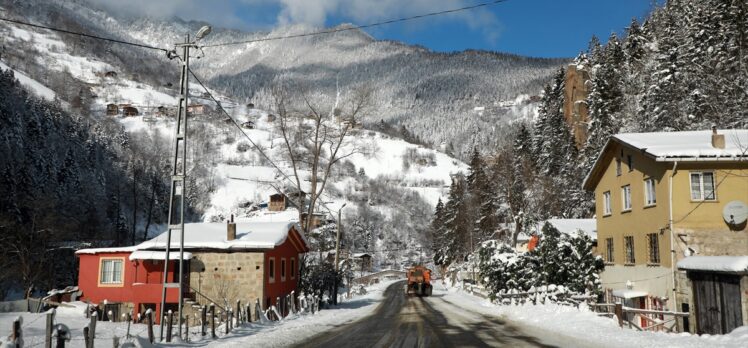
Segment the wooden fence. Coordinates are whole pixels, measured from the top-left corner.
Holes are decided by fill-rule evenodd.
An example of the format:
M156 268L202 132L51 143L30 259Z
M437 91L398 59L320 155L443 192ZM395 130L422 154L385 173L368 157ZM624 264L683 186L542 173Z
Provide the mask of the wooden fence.
M296 296L293 292L285 296L276 298L276 304L266 309L262 308L260 300L256 298L253 311L251 301L244 305L238 300L234 306L226 306L225 310L216 312L216 304L201 306L194 320L192 328L198 327L200 331L192 332L203 337L210 335L210 339L218 339L217 330L221 330L216 324L223 325L224 334L229 334L233 329L252 322L262 322L279 321L292 314L307 313L314 314L320 310L321 297L317 296ZM45 348L57 347L62 348L70 341L84 341L85 348L93 348L96 341L96 324L99 320L99 314L90 307L86 311L90 314L88 323L83 329L83 337L73 337L70 328L62 323L55 324L56 309L51 309L45 313L46 324L43 344ZM123 338L115 336L111 338L112 347L135 347L131 339L147 332L148 341L152 343L156 341L154 333L155 320L153 311L148 309L142 318L134 318L129 312L123 315L123 324L126 324L126 334ZM24 323L20 317L12 322L11 333L6 343L0 338L0 346L26 347L23 335ZM174 331L177 313L170 311L163 317L161 322L165 330L165 337L160 337L160 342L170 342L175 338ZM184 342L190 342L190 316L184 316L184 336L179 338ZM144 320L147 326L137 333L131 334L131 324ZM110 312L108 317L110 321L114 322L115 316ZM36 347L42 344L38 343L29 347ZM31 323L41 319L34 319Z
M624 306L620 303L596 303L591 305L599 315L613 317L617 318L620 327L625 325L632 329L636 329L640 331L651 331L682 332L678 318L686 318L690 314L686 312L680 312L632 308ZM647 325L640 325L635 322L637 318L645 321Z

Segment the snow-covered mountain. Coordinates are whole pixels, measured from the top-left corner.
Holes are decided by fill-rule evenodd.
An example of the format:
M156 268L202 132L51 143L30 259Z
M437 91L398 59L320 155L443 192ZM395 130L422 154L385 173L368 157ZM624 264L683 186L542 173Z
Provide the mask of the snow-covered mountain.
M193 60L194 70L209 81L211 86L244 102L250 101L260 107L269 105L269 86L277 79L288 79L309 85L328 95L333 95L336 88L346 89L366 84L376 91L376 112L365 121L369 125L383 120L397 126L403 125L422 141L435 145L453 144L456 155L464 159L475 144L480 148L493 148L503 133L502 124L517 118L532 117L536 106L508 108L501 106L519 97L537 95L553 73L564 61L559 59L540 59L486 51L439 53L417 46L411 46L397 42L376 40L362 31L356 29L328 35L265 41L236 45L205 48L201 59ZM20 4L15 2L11 11L44 23L54 23L109 36L170 48L187 34L193 34L205 23L187 22L177 19L126 18L95 9L87 2L80 0L30 0ZM148 53L108 44L90 52L117 67L162 81L176 83L175 69L158 53ZM284 27L267 32L250 33L220 28L222 23L211 23L215 30L201 44L206 45L262 39L312 32L321 29L300 25ZM135 61L148 56L151 68ZM475 112L476 107L487 108L486 112Z

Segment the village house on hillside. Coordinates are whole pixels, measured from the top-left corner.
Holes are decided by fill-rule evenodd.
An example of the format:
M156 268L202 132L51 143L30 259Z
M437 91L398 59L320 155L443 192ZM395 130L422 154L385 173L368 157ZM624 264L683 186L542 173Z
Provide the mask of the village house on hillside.
M192 115L203 115L212 112L212 108L209 106L204 104L196 103L192 104L187 107L187 112Z
M186 316L194 309L188 304L203 305L214 303L221 307L226 303L259 299L264 309L276 303L276 298L284 296L297 289L300 254L309 251L307 242L298 225L287 222L230 222L226 223L195 223L185 224L184 253L182 262L178 262L179 236L172 236L168 282L178 283L179 267L184 267L185 280L184 295ZM82 293L81 300L98 304L105 312L111 310L116 314L131 310L136 316L151 308L160 314L166 239L166 232L153 239L132 247L89 249L83 249L76 252L79 262L79 288ZM167 288L167 309L178 310L178 288Z
M584 189L594 191L599 249L607 265L600 279L610 301L620 300L629 307L690 312L690 317L678 320L680 327L695 333L724 334L741 325L748 325L748 232L745 221L745 207L748 200L748 130L715 130L708 131L618 134L609 139L584 182ZM640 325L652 325L645 317Z

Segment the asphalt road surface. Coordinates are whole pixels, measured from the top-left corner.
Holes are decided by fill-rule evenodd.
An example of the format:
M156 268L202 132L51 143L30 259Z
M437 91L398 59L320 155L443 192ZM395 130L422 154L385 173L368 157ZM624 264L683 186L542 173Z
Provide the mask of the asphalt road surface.
M299 345L299 347L465 347L552 347L516 327L497 318L468 311L444 299L435 291L433 297L409 297L404 294L404 282L397 282L387 288L384 294L385 298L373 314L353 323L341 326L333 330L322 333Z

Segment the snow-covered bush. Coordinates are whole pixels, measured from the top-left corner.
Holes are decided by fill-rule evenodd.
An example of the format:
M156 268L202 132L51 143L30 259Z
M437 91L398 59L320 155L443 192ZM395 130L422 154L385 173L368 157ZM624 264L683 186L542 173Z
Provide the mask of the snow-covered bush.
M542 289L544 293L554 293L561 288L564 294L599 294L601 290L599 276L604 267L602 259L592 254L592 242L589 237L581 233L574 235L563 234L547 222L542 229L542 236L538 245L534 250L522 254L508 245L493 240L484 242L478 252L478 268L481 281L490 292L493 300L503 294L521 292L534 293Z

